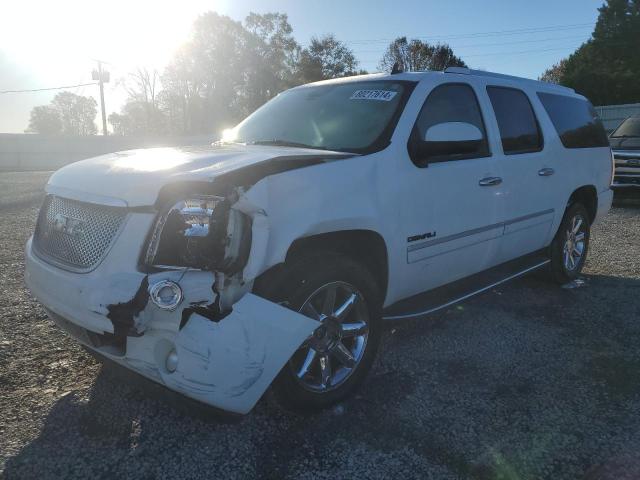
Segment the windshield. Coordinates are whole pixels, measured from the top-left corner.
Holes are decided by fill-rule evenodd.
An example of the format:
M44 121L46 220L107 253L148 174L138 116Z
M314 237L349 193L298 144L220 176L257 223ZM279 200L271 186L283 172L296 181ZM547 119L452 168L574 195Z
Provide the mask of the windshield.
M407 98L413 87L413 82L401 81L363 81L320 85L291 89L280 94L260 108L232 130L225 132L223 141L253 144L297 146L358 153L366 153L384 148L388 143Z
M640 117L633 117L627 119L615 130L611 136L612 138L629 137L640 137Z

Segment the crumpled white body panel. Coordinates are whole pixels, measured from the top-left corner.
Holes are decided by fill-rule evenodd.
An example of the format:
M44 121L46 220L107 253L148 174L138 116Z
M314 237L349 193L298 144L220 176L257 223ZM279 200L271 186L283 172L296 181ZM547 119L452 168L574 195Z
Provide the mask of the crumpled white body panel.
M194 314L175 339L179 361L177 371L172 374L162 374L164 382L169 386L199 400L216 405L224 409L246 414L255 404L288 359L317 326L317 322L290 310L251 294L247 294L234 305L234 310L229 316L216 323Z
M294 352L317 326L317 322L252 294L248 294L235 304L233 312L219 322L215 322L194 313L186 324L175 336L168 332L150 329L141 337L128 338L126 357L113 359L187 396L225 410L244 414L250 411ZM176 371L172 373L165 368L166 355L174 348L178 355L178 365Z
M136 326L144 332L140 337L128 336L125 356L118 355L112 348L95 348L86 331L98 333L113 331L109 321L102 315L106 302L115 303L126 301L132 296L144 275L137 272L123 272L103 280L105 286L117 280L126 288L92 289L93 294L84 294L81 284L96 285L101 275L94 272L84 276L71 273L63 273L34 256L29 241L26 252L26 281L33 295L43 303L56 323L82 343L118 363L187 396L222 409L243 414L250 411L294 352L317 326L317 322L307 317L250 293L246 294L234 304L232 312L216 322L193 312L181 329L181 310L192 305L212 302L214 297L212 289L213 276L210 272L194 271L169 271L148 275L151 284L164 279L179 280L185 291L184 301L176 311L163 311L150 302L136 319ZM178 355L178 366L173 374L166 369L166 357L174 348Z

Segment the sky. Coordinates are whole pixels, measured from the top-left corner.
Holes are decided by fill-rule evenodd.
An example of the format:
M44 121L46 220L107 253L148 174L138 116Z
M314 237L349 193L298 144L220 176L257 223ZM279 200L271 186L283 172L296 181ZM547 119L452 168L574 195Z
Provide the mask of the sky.
M399 36L422 39L432 43L447 42L470 67L531 78L536 78L550 66L567 56L590 37L602 0L400 0L377 2L358 0L189 0L175 1L151 0L4 0L0 17L0 133L22 132L27 128L31 107L49 103L57 91L25 93L1 93L7 90L35 89L89 83L96 59L104 60L112 81L105 86L106 115L119 109L127 97L120 80L138 66L162 70L177 47L188 39L192 23L199 14L212 10L240 21L250 12L279 12L288 14L295 38L304 46L314 36L333 33L353 50L363 69L374 72L389 41ZM92 85L67 89L77 94L94 96L98 102L98 88Z

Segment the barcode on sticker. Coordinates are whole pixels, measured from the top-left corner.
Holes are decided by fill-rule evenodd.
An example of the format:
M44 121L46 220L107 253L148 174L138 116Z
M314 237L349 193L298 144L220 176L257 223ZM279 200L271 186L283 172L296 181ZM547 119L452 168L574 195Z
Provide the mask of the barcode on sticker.
M367 100L386 101L390 101L396 96L397 92L393 91L381 90L356 90L352 95L349 100Z

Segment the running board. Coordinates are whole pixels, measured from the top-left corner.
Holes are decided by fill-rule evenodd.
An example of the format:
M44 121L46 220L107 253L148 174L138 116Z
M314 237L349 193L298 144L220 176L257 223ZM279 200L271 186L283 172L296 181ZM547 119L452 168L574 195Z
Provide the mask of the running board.
M508 262L504 263L488 270L400 301L384 309L383 314L383 320L395 320L421 317L449 307L504 283L547 265L550 261L543 250Z

